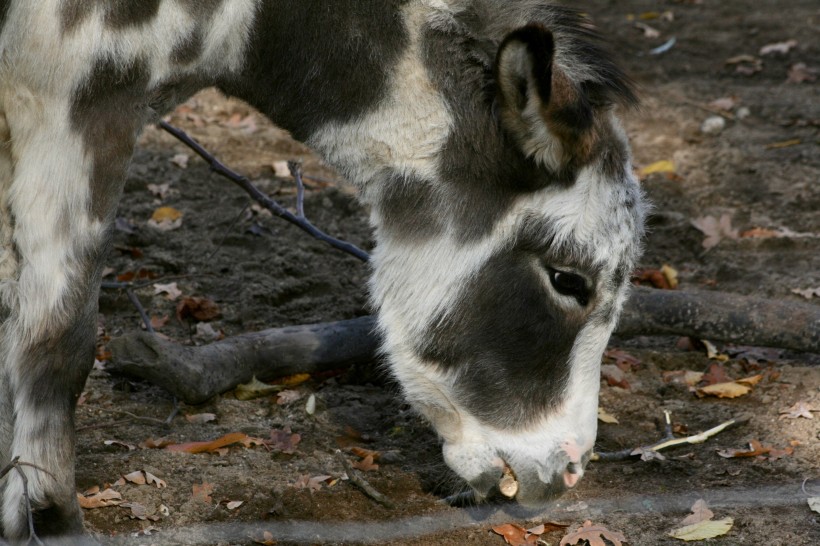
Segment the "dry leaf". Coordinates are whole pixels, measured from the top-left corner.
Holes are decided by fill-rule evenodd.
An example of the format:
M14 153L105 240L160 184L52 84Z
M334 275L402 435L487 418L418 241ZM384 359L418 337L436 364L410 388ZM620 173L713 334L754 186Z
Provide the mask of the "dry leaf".
M651 174L658 173L675 173L676 169L673 161L667 160L660 160L642 168L639 171L639 176L641 179L645 178Z
M607 540L615 546L621 546L627 540L622 533L615 531L611 531L601 525L593 525L591 521L587 520L575 531L566 535L561 539L560 546L570 546L575 545L584 540L588 541L590 546L605 546L605 542L602 538Z
M211 441L189 442L185 443L168 445L165 449L170 451L191 453L192 454L210 452L215 452L230 445L241 442L248 437L246 434L239 432L230 433Z
M291 388L299 385L307 381L311 378L310 374L306 373L300 373L282 377L276 380L275 383L282 386Z
M659 289L668 290L673 288L669 283L668 278L664 275L663 271L658 269L645 268L635 270L632 276L632 282L639 285L647 283L653 287Z
M214 421L216 420L216 415L213 413L200 413L198 414L191 414L185 415L185 419L190 423L195 424L202 424Z
M787 83L795 83L799 84L805 82L814 82L816 79L817 70L809 67L803 62L791 65L788 71Z
M641 360L633 355L622 350L618 349L607 349L603 356L608 359L614 360L616 366L625 372L630 370L637 369L641 364Z
M718 383L698 388L696 392L700 396L705 396L707 395L716 396L720 398L735 398L747 394L752 389L749 386L738 383L734 381Z
M813 419L812 411L820 411L820 410L813 410L812 407L803 401L799 401L788 409L779 411L781 415L780 418L783 419L785 418L794 419L801 417L808 419Z
M290 170L288 166L288 163L285 159L280 161L274 161L271 165L274 172L275 176L282 178L290 178L291 176Z
M763 374L757 374L755 375L737 379L736 382L746 385L753 386L755 385L763 379Z
M365 472L370 471L375 471L379 469L379 465L374 463L374 455L367 455L364 459L358 461L351 464L352 467Z
M801 289L792 289L791 292L801 296L807 299L811 299L814 297L820 297L820 286L815 288Z
M669 534L671 537L685 541L697 541L724 535L730 530L733 524L733 519L730 517L719 520L708 520L697 523L672 530Z
M797 46L798 42L794 38L786 41L768 44L762 47L759 52L759 55L763 56L775 53L782 54L786 54L792 49Z
M764 446L757 440L752 440L749 444L749 450L734 449L718 450L717 453L720 457L730 458L758 457L770 460L776 460L793 454L794 448L790 446L782 449Z
M512 546L528 546L537 544L539 533L531 533L527 530L515 524L509 523L491 527L494 532L503 537L506 543Z
M701 217L691 221L692 225L703 233L706 237L702 244L705 249L709 249L717 245L723 238L737 239L739 236L739 231L731 227L731 217L727 214L723 214L719 219L709 216Z
M156 209L147 223L151 227L164 231L169 231L181 227L183 213L173 207L165 206Z
M139 485L146 485L146 479L145 474L141 471L135 471L130 473L122 476L127 481Z
M168 315L163 315L162 317L154 316L151 317L150 320L151 327L156 330L164 327L168 323L170 319Z
M283 385L272 385L259 381L254 375L249 383L237 385L234 392L235 396L238 400L250 400L259 397L268 395L279 392L283 389Z
M173 301L182 295L182 291L178 287L176 281L175 282L165 284L161 283L157 283L153 284L154 290L155 295L161 294L165 294L166 299Z
M677 270L667 264L663 264L660 270L663 275L667 281L668 284L671 289L676 289L678 285L678 274Z
M296 433L292 433L290 427L286 426L283 430L272 429L270 435L270 440L267 444L272 448L286 454L294 454L301 439L300 435Z
M183 153L179 153L174 155L170 161L175 165L183 169L187 168L190 157L188 154Z
M301 489L308 489L312 491L318 491L322 489L322 484L333 478L329 475L320 475L312 477L308 475L301 475L293 485L294 488Z
M167 438L163 438L157 439L149 438L140 444L140 447L151 449L162 449L166 447L175 443L174 441Z
M94 488L88 491L96 491L87 495L77 493L77 498L81 507L87 509L92 509L110 506L115 506L122 503L122 497L120 493L109 488L99 492L99 488Z
M601 365L601 375L607 382L611 386L615 386L626 389L630 388L629 382L626 379L624 371L616 365L608 364Z
M660 37L660 32L656 29L652 27L645 23L639 22L635 22L634 25L637 28L643 31L644 37L652 39Z
M229 510L233 510L241 506L244 502L245 501L231 501L226 504L226 508Z
M714 515L712 511L708 509L706 502L702 499L700 499L695 502L690 510L692 513L681 521L682 526L690 525L711 519Z
M303 393L298 391L288 389L290 390L284 390L278 393L276 401L276 405L286 405L296 401L303 397Z
M817 513L820 513L820 497L809 497L808 499L807 497L807 502L811 510Z
M610 424L619 424L618 419L613 415L608 412L603 408L599 406L597 412L597 417L599 421Z
M196 500L200 501L206 504L212 504L213 500L211 494L213 491L213 485L204 481L201 485L195 484L192 485L192 498Z
M221 313L217 304L213 301L207 298L201 297L184 297L178 304L176 310L176 317L181 321L186 318L190 317L198 321L209 321L218 318Z
M106 440L103 445L112 446L117 446L122 447L128 450L128 451L132 451L136 450L136 446L131 444L116 440Z
M162 184L148 184L147 187L148 191L155 197L160 199L164 199L168 194L170 190L170 184L166 183Z

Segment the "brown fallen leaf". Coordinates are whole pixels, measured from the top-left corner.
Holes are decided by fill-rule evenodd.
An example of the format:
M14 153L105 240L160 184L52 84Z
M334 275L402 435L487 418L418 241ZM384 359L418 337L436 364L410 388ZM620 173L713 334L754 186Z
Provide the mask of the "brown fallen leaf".
M722 97L714 100L707 104L709 107L718 110L729 112L737 105L738 101L737 97L733 96L728 97Z
M213 500L210 493L213 493L213 485L204 481L202 484L192 484L192 498L206 504L212 504Z
M625 351L618 349L607 349L604 353L604 357L614 361L615 365L625 372L637 369L642 363L640 359Z
M165 449L169 451L190 453L192 454L210 452L217 452L221 449L236 443L240 443L247 438L246 434L238 432L230 433L211 441L201 441L167 445Z
M702 376L699 382L701 386L713 385L716 384L733 381L726 373L725 368L721 363L712 363L707 370Z
M593 525L590 520L586 520L577 530L566 535L561 539L560 546L570 546L575 545L583 541L588 541L589 546L606 546L604 539L608 540L615 546L622 546L626 539L622 533L615 531L611 531L602 525Z
M183 321L184 318L190 317L198 321L209 321L218 318L221 314L218 305L213 301L207 298L201 297L184 297L178 304L176 310L176 315L179 321Z
M648 285L658 289L669 290L673 288L668 279L660 269L643 268L633 272L631 280L633 284L640 285Z
M706 502L702 499L700 499L695 502L690 510L692 513L681 521L681 525L689 525L701 522L702 521L711 519L714 515L712 511L708 509Z
M751 387L739 383L735 381L729 381L731 382L718 383L702 387L697 389L696 394L699 396L715 396L719 398L735 398L746 394L751 391Z
M296 390L291 389L287 389L282 391L277 394L276 403L278 405L286 405L301 399L305 394Z
M86 509L92 509L120 505L123 501L120 493L109 488L102 491L97 487L90 490L84 494L77 493L77 497L80 507Z
M792 64L788 70L787 83L793 83L798 84L806 82L815 82L818 69L810 68L803 62Z
M780 419L796 419L802 417L808 419L813 419L812 411L820 411L820 410L814 410L807 402L801 401L797 401L794 405L787 409L780 411Z
M267 444L273 449L286 454L292 454L296 452L297 446L301 440L301 436L297 433L292 433L291 428L287 426L282 429L272 429L270 433L270 439Z
M615 386L625 389L629 389L630 385L626 378L624 371L616 365L610 364L605 364L601 366L601 376L606 380L608 385Z
M172 207L164 206L156 209L146 224L161 231L169 231L177 229L182 225L183 216L182 212Z
M307 489L311 491L319 491L322 487L322 483L326 483L334 477L327 475L320 475L311 477L308 475L301 475L293 485L294 488L299 489Z
M506 543L512 546L530 546L538 543L540 533L531 533L527 530L515 524L509 523L500 525L493 526L492 531L504 538Z
M379 469L379 465L374 463L374 459L373 455L368 455L360 461L357 461L351 464L352 467L362 471L375 471Z
M162 449L166 447L175 443L173 440L166 438L152 439L154 438L147 438L144 442L140 443L140 447L150 449Z
M378 461L382 454L378 451L370 450L355 446L349 449L350 452L355 455L362 459L363 459L369 456L373 458L373 461Z
M776 460L793 454L794 448L790 446L782 449L774 448L768 446L764 446L757 440L751 440L749 444L749 449L745 450L741 449L732 449L718 450L717 454L724 458L735 458L758 457L770 460Z

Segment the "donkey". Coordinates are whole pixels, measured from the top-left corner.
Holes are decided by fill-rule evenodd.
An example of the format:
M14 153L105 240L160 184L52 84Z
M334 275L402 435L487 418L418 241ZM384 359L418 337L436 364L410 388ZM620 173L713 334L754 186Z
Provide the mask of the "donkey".
M98 289L125 170L141 127L206 85L247 101L321 154L359 187L362 200L370 205L376 241L370 290L389 364L409 401L429 420L442 439L444 460L482 497L494 491L507 467L518 482L517 502L536 507L578 482L594 443L600 358L626 296L628 277L640 252L645 210L642 193L633 174L627 140L614 114L615 106L635 103L633 89L584 18L573 10L527 0L0 0L0 468L19 457L39 535L81 533L82 525L74 488L74 409L93 360ZM2 534L14 540L28 535L23 478L15 470L2 483Z

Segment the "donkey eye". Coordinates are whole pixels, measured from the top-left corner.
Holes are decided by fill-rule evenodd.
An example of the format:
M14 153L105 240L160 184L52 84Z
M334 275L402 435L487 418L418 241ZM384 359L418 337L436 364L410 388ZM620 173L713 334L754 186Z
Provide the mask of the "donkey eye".
M561 271L548 267L549 277L552 285L559 294L574 297L580 305L584 306L588 305L590 292L587 286L586 280L582 276L572 273Z

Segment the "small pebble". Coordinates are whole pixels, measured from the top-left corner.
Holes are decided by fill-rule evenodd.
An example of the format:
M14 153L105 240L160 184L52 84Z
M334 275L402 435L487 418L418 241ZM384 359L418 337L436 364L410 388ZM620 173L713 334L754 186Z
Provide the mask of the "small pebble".
M747 107L741 107L736 110L735 115L737 120L742 120L749 116L751 113L750 109Z
M702 124L700 129L702 133L712 135L720 133L725 127L726 123L724 118L720 116L712 116L705 119Z

